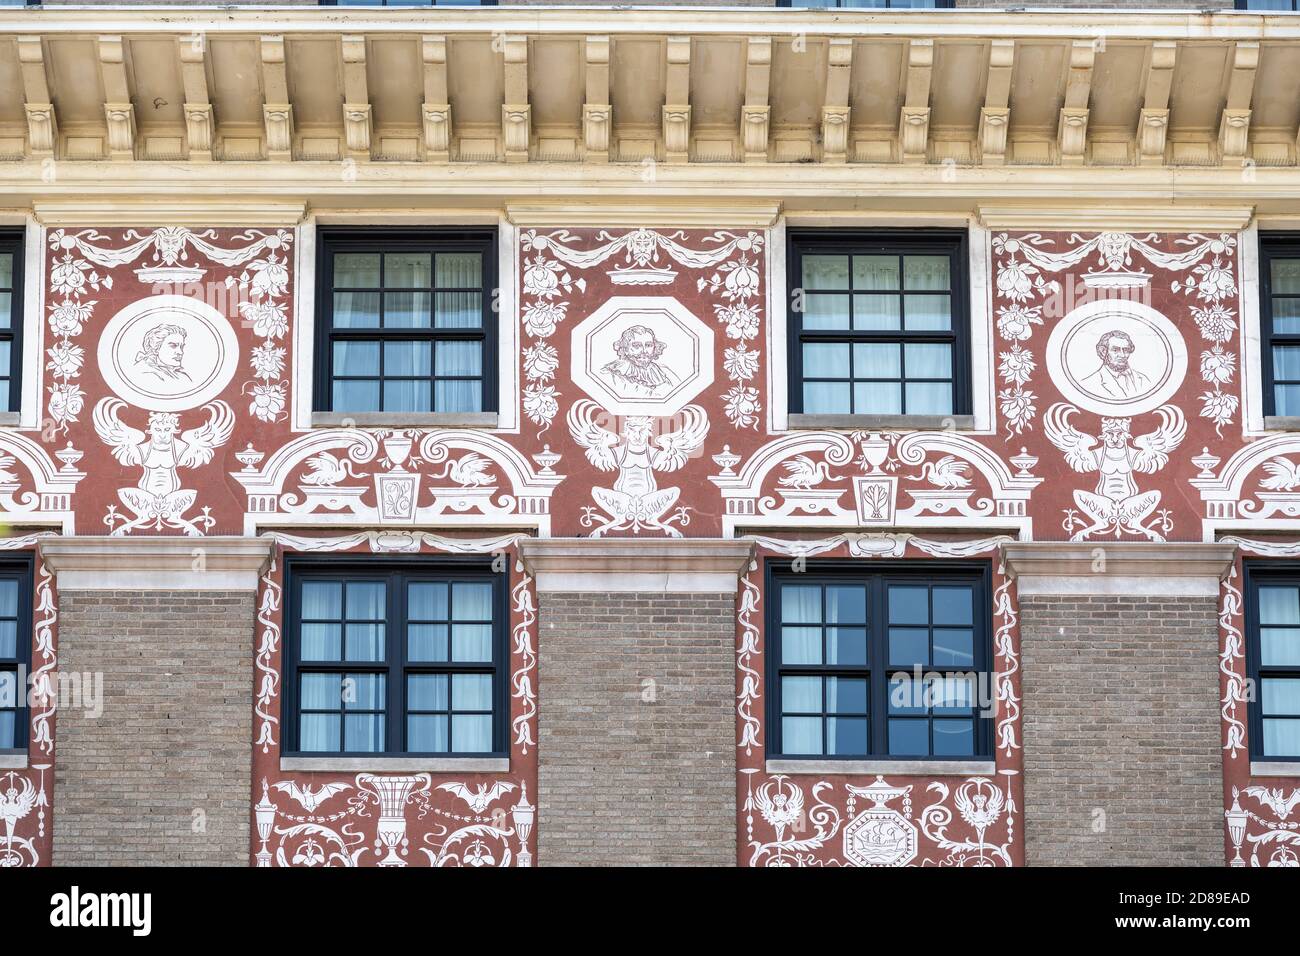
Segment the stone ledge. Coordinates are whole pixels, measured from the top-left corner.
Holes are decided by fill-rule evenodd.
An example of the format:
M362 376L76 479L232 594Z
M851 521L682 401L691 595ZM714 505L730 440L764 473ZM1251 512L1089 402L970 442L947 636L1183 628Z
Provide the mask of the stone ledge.
M311 416L312 427L384 427L407 428L473 428L494 429L498 427L499 417L497 412L477 413L470 412L448 413L392 412L313 412Z
M468 773L479 772L504 773L509 771L509 757L475 758L400 756L369 756L342 755L338 756L285 756L280 758L280 771L312 771L353 773L360 772L401 772Z
M28 753L23 753L10 752L6 753L0 753L0 770L9 770L26 769L28 766Z
M1300 761L1280 761L1251 761L1250 766L1250 774L1252 778L1259 777L1300 777Z
M789 430L875 430L884 429L907 430L945 430L968 431L974 429L974 416L965 414L936 415L813 414L801 413L792 413L788 415Z
M919 776L931 777L942 776L992 776L996 771L995 760L873 760L841 760L777 758L765 760L765 771L770 774L801 775L864 774Z
M526 538L518 546L526 571L533 577L538 591L552 592L734 593L753 553L753 542L735 539L668 539L664 540Z
M167 591L255 591L260 577L270 558L273 542L269 539L226 536L170 538L92 537L51 537L40 541L42 562L55 574L57 587L62 591L160 590Z
M1003 544L1001 550L1009 573L1016 579L1018 595L1074 595L1218 597L1220 579L1231 566L1236 546L1218 542L1085 542L1014 542Z

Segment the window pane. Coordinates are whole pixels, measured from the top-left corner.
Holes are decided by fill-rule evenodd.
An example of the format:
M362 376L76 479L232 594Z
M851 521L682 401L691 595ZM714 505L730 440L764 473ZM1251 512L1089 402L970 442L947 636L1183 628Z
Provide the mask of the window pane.
M0 711L0 746L6 747L15 746L20 747L24 744L16 740L15 730L16 726L16 715L14 711Z
M1300 756L1300 720L1290 719L1265 719L1263 723L1264 749L1264 756L1291 757Z
M345 710L381 710L385 709L386 676L382 674L366 673L351 673L346 676L343 686Z
M902 398L902 389L900 383L880 382L866 382L854 384L854 412L876 414L899 414L903 413Z
M827 721L827 753L835 755L864 755L868 752L867 717L829 717Z
M384 375L389 376L405 377L410 376L427 376L431 374L432 343L425 341L418 342L384 342Z
M9 329L13 327L13 309L12 292L0 292L0 328Z
M14 257L13 253L0 253L0 289L12 289L14 276Z
M862 628L843 628L827 627L826 632L826 649L827 657L826 664L859 665L866 663L867 657L866 629Z
M822 664L821 628L817 627L786 627L782 628L781 642L782 646L782 663L795 665L804 664Z
M492 709L492 676L487 674L454 674L452 678L452 708L457 711L487 711Z
M933 743L935 756L970 756L974 754L974 725L971 719L934 719L933 724Z
M491 650L492 627L490 624L465 624L457 623L452 626L452 660L464 662L490 662L492 657Z
M452 585L452 617L458 621L492 621L492 585L487 583L457 582Z
M408 618L415 620L447 620L449 616L448 593L449 585L444 582L414 582L408 586Z
M826 680L826 693L825 709L827 713L860 714L867 712L867 681L861 678L839 678L831 677Z
M434 410L441 412L463 411L476 412L481 410L482 386L481 381L436 380L434 386Z
M384 328L429 328L431 323L431 295L425 292L387 292L384 296Z
M815 676L787 676L782 679L782 712L789 714L822 713L822 678Z
M330 714L302 714L299 723L300 750L312 752L336 752L340 750L341 740L340 736L341 730L339 716Z
M335 376L379 376L379 342L365 342L338 340L333 343L333 370Z
M889 718L888 723L888 746L890 755L929 755L928 729L927 719L905 718Z
M897 378L901 376L900 355L900 345L893 343L858 343L853 346L854 371L857 378Z
M850 586L827 586L825 590L826 623L839 623L860 624L866 622L866 591L864 587L854 585Z
M1300 628L1261 628L1261 663L1266 666L1286 666L1291 665L1300 666Z
M848 378L850 347L849 343L804 343L803 348L803 375L807 378Z
M1281 334L1300 334L1300 298L1273 298L1272 303L1273 332Z
M479 328L482 324L482 294L475 292L440 292L436 294L435 309L435 327L440 328Z
M1286 346L1275 346L1273 350L1274 368L1274 376L1276 380L1291 381L1300 380L1300 347Z
M475 715L453 714L451 719L452 735L451 751L461 753L483 753L492 751L491 736L491 715Z
M791 585L782 585L781 597L782 607L782 621L788 623L820 623L822 613L822 590L819 586Z
M1259 618L1262 625L1300 625L1300 588L1288 586L1269 586L1258 587Z
M914 665L924 665L929 662L928 641L929 631L924 628L899 628L891 627L889 631L889 662L891 666L910 667Z
M444 674L414 674L408 676L407 690L408 694L407 705L408 710L417 711L445 711L449 709L448 686L449 676Z
M386 598L387 588L385 582L358 582L354 581L347 584L347 618L351 620L382 621L386 619Z
M904 271L905 289L910 290L946 290L950 288L949 264L949 256L937 256L907 255L904 260Z
M932 596L934 620L935 625L973 625L973 589L969 587L951 587L937 586L932 589Z
M818 293L809 293L804 296L803 304L802 327L807 330L847 330L849 326L849 295Z
M1263 678L1261 682L1261 697L1262 713L1269 715L1291 715L1300 716L1300 678Z
M892 256L855 255L853 259L853 288L862 291L890 291L899 289L898 257Z
M410 624L408 628L408 659L414 662L444 662L448 660L448 626L444 624Z
M847 255L806 255L802 257L803 280L802 285L805 290L847 290L849 286L849 259Z
M385 656L384 624L368 624L348 623L346 627L346 659L352 661L382 661Z
M976 705L976 687L972 676L951 674L931 679L928 690L929 700L933 709L937 711L970 711Z
M950 379L952 375L952 347L946 344L930 343L911 343L904 346L904 356L907 379L926 378Z
M340 329L367 328L378 328L380 324L380 294L376 292L336 292L334 296L333 327Z
M952 387L951 383L907 382L906 387L906 413L911 414L944 415L953 413Z
M782 749L785 754L796 755L813 755L822 753L822 719L818 717L782 717Z
M805 382L803 388L803 400L804 412L808 414L835 414L851 412L851 388L849 382Z
M0 708L14 709L17 705L17 676L13 670L0 671ZM9 744L4 742L10 738L0 735L0 748L9 747Z
M1271 289L1271 294L1300 294L1300 259L1270 259Z
M890 678L887 703L889 713L893 715L916 714L925 714L928 707L924 680L917 680L907 674L900 674Z
M482 289L482 256L478 253L439 253L436 257L437 274L436 285L440 288L467 289Z
M383 714L344 714L344 750L355 752L381 752L385 749L384 732L385 719Z
M854 330L895 330L900 328L900 301L898 295L886 294L870 294L853 296L854 318Z
M973 667L973 631L969 629L949 629L935 628L933 632L933 663L940 667Z
M928 295L910 295L905 297L905 328L914 331L951 330L951 301L948 295Z
M18 581L13 579L0 579L0 617L16 617L18 612Z
M348 411L359 412L380 410L380 390L378 381L334 381L332 396L332 406L334 411Z
M342 685L343 675L335 673L326 674L314 673L301 674L300 686L301 710L330 710L337 711L342 709L343 697Z
M482 343L477 341L444 341L437 344L435 373L440 376L467 377L476 377L482 375Z
M888 619L890 624L929 624L928 602L929 588L922 586L913 586L891 585L888 589Z
M1275 414L1282 416L1289 416L1300 415L1300 385L1276 385L1274 393L1275 403Z
M385 411L397 411L424 412L431 411L431 389L429 380L389 380L383 384L383 405Z
M393 289L428 288L431 284L431 255L427 253L403 252L384 254L384 284L386 288Z
M407 748L409 752L448 752L448 715L432 715L414 714L408 716L407 731Z
M337 661L341 659L342 647L342 626L337 623L302 623L300 637L301 649L301 658L306 661Z
M380 256L376 253L338 253L333 258L334 272L333 283L336 288L378 288L380 281Z

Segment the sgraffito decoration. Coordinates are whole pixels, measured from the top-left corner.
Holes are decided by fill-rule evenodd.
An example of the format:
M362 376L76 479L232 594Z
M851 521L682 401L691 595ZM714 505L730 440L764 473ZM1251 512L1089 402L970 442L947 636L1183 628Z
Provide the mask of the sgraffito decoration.
M1255 539L1226 534L1220 540L1237 546L1239 555L1220 590L1220 682L1223 741L1226 858L1232 867L1300 867L1300 789L1294 778L1258 777L1251 774L1246 710L1250 697L1244 647L1243 595L1241 583L1241 557L1300 558L1300 542L1287 539Z
M258 601L257 674L253 752L253 824L251 861L256 867L375 866L531 866L536 856L536 807L529 796L537 792L537 694L536 599L532 583L518 559L516 533L478 537L394 530L357 532L333 536L269 532L276 544L275 557L262 578ZM284 554L289 553L449 554L494 554L510 567L510 769L507 773L352 772L280 771L282 685Z
M35 585L33 599L33 630L29 673L20 677L17 692L26 695L29 709L28 763L25 769L0 771L0 868L50 866L52 842L55 742L55 716L58 704L57 602L53 576L37 556L35 563ZM0 539L0 551L34 551L44 532Z
M999 564L998 549L1008 536L938 539L907 534L852 532L815 539L758 536L756 558L741 584L737 617L738 861L743 866L1010 866L1023 864L1023 769L1020 722L1020 647L1014 584ZM815 557L898 558L991 558L994 562L994 669L988 695L994 714L994 772L986 776L961 777L833 774L790 775L765 771L765 638L761 559L780 556L811 559Z

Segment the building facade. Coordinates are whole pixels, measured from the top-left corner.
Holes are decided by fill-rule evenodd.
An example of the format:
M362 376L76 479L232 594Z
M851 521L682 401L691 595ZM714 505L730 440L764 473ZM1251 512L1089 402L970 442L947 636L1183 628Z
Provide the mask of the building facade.
M888 9L478 7L331 3L0 8L0 497L0 861L6 865L473 866L680 864L745 866L1300 865L1300 21L1288 10L1098 10Z

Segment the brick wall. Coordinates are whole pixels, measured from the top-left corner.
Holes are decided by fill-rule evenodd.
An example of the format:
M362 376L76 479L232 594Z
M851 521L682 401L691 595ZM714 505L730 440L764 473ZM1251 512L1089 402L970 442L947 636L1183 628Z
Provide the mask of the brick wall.
M539 865L734 865L736 857L734 680L735 594L673 594L543 593L539 595Z
M54 865L247 865L249 848L250 778L255 613L252 592L60 591L60 665L63 672L103 673L103 714L96 719L75 708L62 708L58 716L57 798L53 856Z
M1029 865L1223 865L1222 810L1216 599L1212 597L1074 597L1033 595L1020 598L1023 666L1026 860Z

